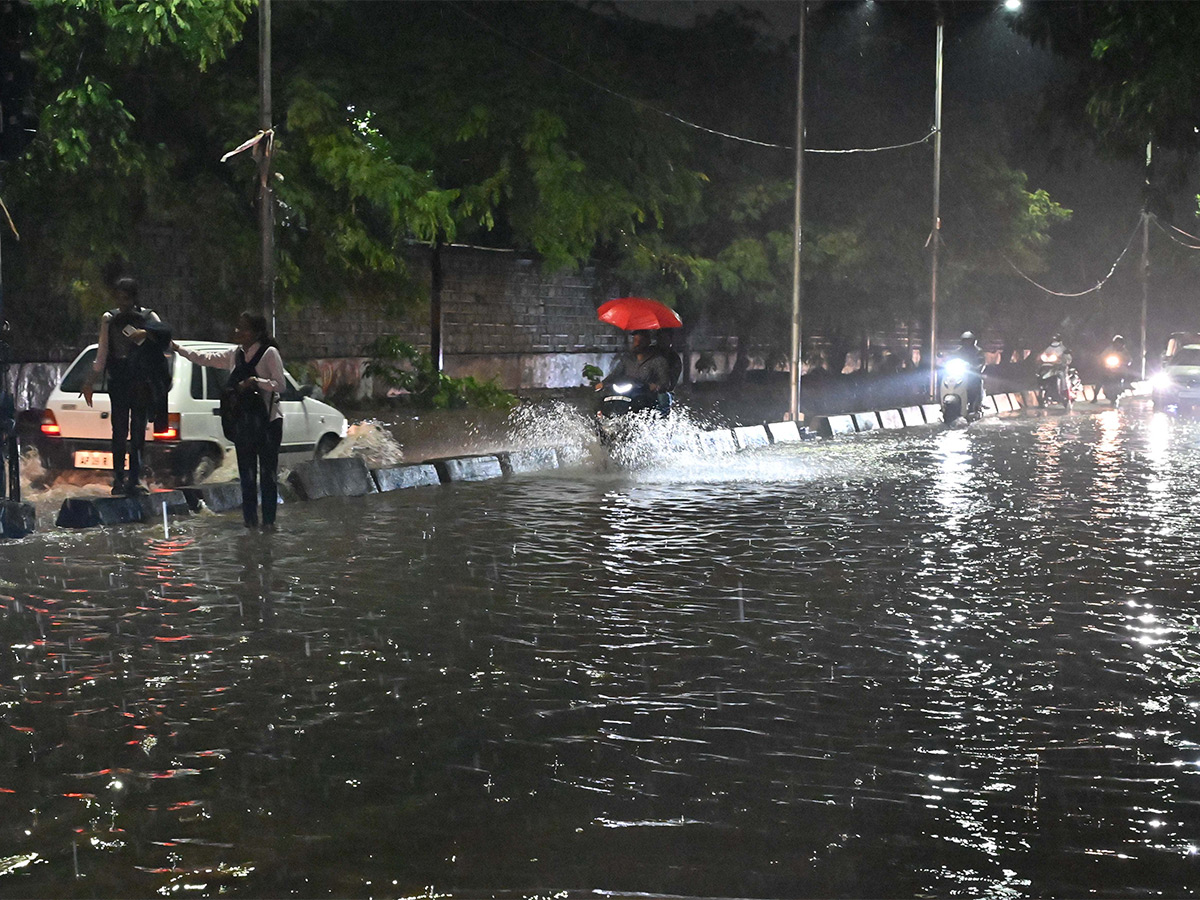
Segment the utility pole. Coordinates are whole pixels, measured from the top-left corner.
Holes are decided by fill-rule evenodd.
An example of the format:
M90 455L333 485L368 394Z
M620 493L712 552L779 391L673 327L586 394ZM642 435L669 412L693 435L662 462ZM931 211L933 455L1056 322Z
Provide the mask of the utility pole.
M937 17L935 84L933 217L931 235L931 302L929 339L930 397L936 399L937 393L937 329L938 265L940 238L940 175L942 130L941 125L942 103L944 15L939 7Z
M802 355L801 336L802 313L801 308L802 190L804 139L804 64L806 17L806 3L801 0L799 7L799 23L795 171L792 314L791 325L791 376L790 417L792 421L799 422L799 409Z
M1152 139L1146 145L1145 195L1142 217L1142 255L1140 269L1141 294L1140 337L1140 378L1144 381L1146 377L1147 357L1147 323L1148 301L1149 247L1150 202L1152 151Z
M273 152L271 77L271 0L259 0L259 58L260 126L263 136L259 149L260 181L260 230L262 313L267 322L270 334L275 334L275 261L273 233L274 229L274 210L271 167Z

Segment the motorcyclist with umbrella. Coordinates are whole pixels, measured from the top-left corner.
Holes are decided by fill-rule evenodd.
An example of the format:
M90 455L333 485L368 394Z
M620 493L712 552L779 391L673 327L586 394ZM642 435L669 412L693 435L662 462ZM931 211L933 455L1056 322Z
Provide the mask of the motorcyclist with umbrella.
M653 343L653 331L644 329L632 331L632 344L629 350L621 355L608 375L594 386L596 391L608 388L616 382L629 381L644 386L654 398L656 407L659 393L668 391L670 387L670 373L667 359Z

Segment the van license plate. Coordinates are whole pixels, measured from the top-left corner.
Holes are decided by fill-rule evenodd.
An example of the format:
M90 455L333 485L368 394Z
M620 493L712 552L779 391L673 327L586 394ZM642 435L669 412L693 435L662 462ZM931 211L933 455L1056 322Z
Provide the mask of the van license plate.
M113 462L112 452L80 450L74 452L74 463L76 468L103 469L111 469Z

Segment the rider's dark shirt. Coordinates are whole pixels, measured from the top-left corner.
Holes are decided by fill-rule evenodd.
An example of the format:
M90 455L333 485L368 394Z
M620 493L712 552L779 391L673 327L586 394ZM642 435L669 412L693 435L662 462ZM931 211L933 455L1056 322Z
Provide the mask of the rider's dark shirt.
M636 352L626 351L617 361L614 367L603 382L606 386L624 378L646 385L655 385L658 390L666 390L670 382L668 362L661 354L652 351L639 361Z

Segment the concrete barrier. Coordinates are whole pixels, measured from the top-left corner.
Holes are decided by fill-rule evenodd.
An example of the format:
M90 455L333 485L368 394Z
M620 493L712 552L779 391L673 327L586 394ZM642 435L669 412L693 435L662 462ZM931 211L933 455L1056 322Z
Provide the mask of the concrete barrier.
M1000 393L992 395L992 399L998 412L1011 412L1013 408L1011 400L1007 394Z
M768 423L766 427L773 444L796 442L803 440L803 435L795 421L786 421L784 422Z
M770 444L770 437L766 428L762 424L753 426L742 426L732 429L738 449L747 449L751 447L766 446Z
M1022 409L1026 403L1023 394L1014 392L1007 394L1012 408L1015 411Z
M187 515L190 511L186 498L180 490L154 491L144 496L107 496L68 498L62 504L56 522L56 527L73 528L82 528L157 520L161 516L162 504L166 503L169 516Z
M879 427L879 420L875 411L852 413L851 414L856 430L861 433L875 429Z
M926 424L926 419L920 406L903 407L900 412L906 427L912 427L918 425Z
M1084 399L1090 402L1096 402L1098 390L1095 385L1085 385L1082 386Z
M1030 408L1036 408L1039 406L1037 393L1034 391L1026 391L1021 393L1025 401L1024 406Z
M737 451L737 446L732 431L727 429L716 429L699 433L699 442L702 453L732 453Z
M556 469L559 465L557 452L552 448L529 448L501 452L496 454L502 471L505 476Z
M433 464L423 463L379 468L371 471L379 492L386 492L418 486L437 485L442 483L436 468Z
M213 512L223 512L234 509L241 509L241 482L233 481L189 486L181 489L190 509L195 512L205 508Z
M993 415L997 415L999 411L994 395L986 395L982 401L982 413L984 416Z
M332 496L359 496L378 492L375 482L361 457L341 457L307 461L297 465L288 476L288 481L302 500L314 500Z
M478 481L499 478L504 474L497 455L476 455L475 456L451 457L425 461L434 465L441 481L447 482Z
M20 538L32 533L36 527L36 517L33 505L9 499L0 500L0 538Z
M942 423L942 413L940 404L936 403L922 404L921 409L927 423Z
M890 409L888 410L879 410L878 415L880 426L885 429L899 429L904 427L904 421L899 409Z
M835 415L825 417L825 426L827 427L829 436L844 434L855 434L857 430L853 417L850 415Z

